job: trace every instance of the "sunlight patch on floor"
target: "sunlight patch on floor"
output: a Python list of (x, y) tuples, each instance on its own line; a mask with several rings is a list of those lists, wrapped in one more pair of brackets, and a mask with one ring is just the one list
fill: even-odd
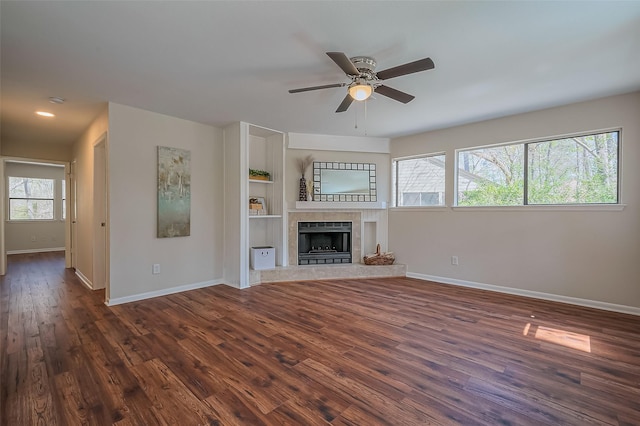
[[(563, 330), (539, 326), (535, 333), (535, 338), (543, 341), (560, 345), (570, 348), (579, 350), (584, 352), (591, 353), (590, 336), (582, 334), (565, 331)], [(528, 327), (525, 328), (528, 333)]]

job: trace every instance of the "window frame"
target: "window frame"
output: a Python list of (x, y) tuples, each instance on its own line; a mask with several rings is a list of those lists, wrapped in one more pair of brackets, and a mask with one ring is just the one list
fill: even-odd
[[(506, 209), (515, 210), (522, 209), (527, 210), (531, 209), (546, 210), (620, 210), (626, 206), (622, 201), (622, 161), (623, 129), (618, 127), (564, 134), (523, 140), (454, 149), (454, 203), (452, 207), (456, 209), (474, 209), (479, 210)], [(578, 137), (581, 137), (618, 132), (617, 142), (616, 187), (616, 202), (610, 203), (580, 203), (530, 204), (528, 190), (529, 182), (528, 145)], [(469, 206), (459, 205), (459, 154), (462, 152), (515, 145), (523, 145), (523, 203), (518, 205), (487, 205)]]
[[(447, 155), (447, 151), (437, 151), (428, 153), (391, 158), (391, 175), (392, 203), (390, 208), (397, 209), (440, 209), (448, 207), (446, 203), (448, 190)], [(412, 160), (424, 158), (436, 157), (437, 156), (444, 156), (444, 161), (445, 165), (444, 170), (444, 189), (442, 197), (442, 204), (434, 205), (426, 205), (410, 206), (398, 205), (398, 200), (400, 195), (398, 190), (397, 167), (397, 163), (401, 161)]]
[[(6, 175), (6, 192), (7, 196), (6, 218), (7, 222), (17, 223), (22, 222), (26, 223), (43, 222), (52, 222), (57, 220), (56, 207), (56, 184), (57, 178), (44, 178), (24, 176), (18, 176)], [(37, 179), (42, 180), (47, 180), (52, 181), (53, 198), (29, 197), (12, 197), (10, 194), (11, 185), (10, 184), (11, 178), (28, 179), (33, 180)], [(52, 217), (44, 219), (26, 219), (22, 218), (18, 219), (13, 219), (11, 216), (12, 209), (11, 208), (11, 200), (37, 200), (52, 201)]]
[(68, 195), (67, 194), (67, 188), (66, 173), (64, 178), (60, 179), (60, 204), (61, 202), (60, 211), (61, 211), (59, 220), (64, 221), (66, 220), (66, 203)]

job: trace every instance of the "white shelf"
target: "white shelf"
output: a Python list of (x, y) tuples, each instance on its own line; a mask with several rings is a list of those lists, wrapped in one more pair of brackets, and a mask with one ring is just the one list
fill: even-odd
[(264, 180), (249, 179), (250, 184), (251, 183), (266, 184), (273, 184), (274, 182), (275, 181), (269, 180), (270, 181)]
[(386, 202), (352, 202), (318, 201), (296, 201), (296, 209), (302, 210), (303, 209), (324, 210), (328, 209), (335, 210), (349, 210), (353, 209), (362, 210), (368, 210), (373, 209), (380, 210), (388, 208)]
[(251, 215), (250, 214), (249, 219), (274, 218), (282, 218), (282, 215)]

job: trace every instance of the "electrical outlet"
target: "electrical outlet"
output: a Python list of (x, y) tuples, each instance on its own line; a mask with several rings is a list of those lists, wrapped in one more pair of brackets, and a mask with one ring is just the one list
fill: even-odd
[(458, 256), (452, 256), (451, 259), (451, 264), (456, 266), (459, 265), (459, 261)]
[(155, 274), (160, 274), (160, 264), (153, 264), (152, 269), (152, 273)]
[(37, 236), (33, 235), (31, 237), (31, 242), (36, 242), (36, 237)]

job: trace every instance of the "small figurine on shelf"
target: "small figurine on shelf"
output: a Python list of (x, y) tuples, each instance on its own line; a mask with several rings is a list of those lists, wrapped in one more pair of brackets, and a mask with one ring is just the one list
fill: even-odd
[(249, 216), (263, 215), (267, 215), (266, 205), (265, 201), (263, 197), (249, 197)]
[(309, 155), (304, 158), (297, 159), (297, 163), (299, 171), (300, 171), (301, 175), (299, 182), (299, 201), (307, 201), (308, 197), (307, 190), (307, 184), (305, 176), (306, 171), (309, 165), (313, 163), (313, 155)]

